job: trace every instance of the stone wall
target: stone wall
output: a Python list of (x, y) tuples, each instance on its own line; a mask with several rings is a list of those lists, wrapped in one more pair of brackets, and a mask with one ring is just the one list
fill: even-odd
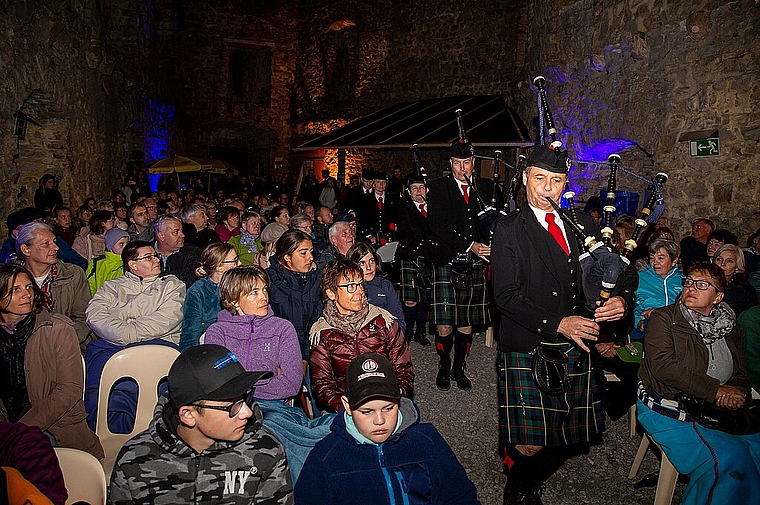
[[(671, 2), (622, 0), (603, 2), (594, 1), (560, 2), (537, 0), (528, 14), (529, 35), (526, 44), (526, 64), (518, 76), (514, 103), (524, 119), (536, 116), (535, 95), (529, 88), (535, 74), (545, 74), (550, 104), (563, 141), (578, 158), (604, 160), (610, 152), (619, 151), (624, 165), (649, 178), (660, 170), (670, 174), (665, 193), (671, 227), (679, 234), (688, 234), (691, 218), (708, 215), (721, 227), (725, 227), (745, 237), (760, 226), (760, 124), (759, 39), (760, 11), (756, 1), (717, 1)], [(678, 142), (686, 133), (719, 130), (721, 155), (716, 157), (689, 157), (688, 142)], [(606, 185), (607, 169), (596, 167), (576, 167), (573, 183), (587, 198)], [(643, 183), (624, 175), (619, 183), (641, 191)]]

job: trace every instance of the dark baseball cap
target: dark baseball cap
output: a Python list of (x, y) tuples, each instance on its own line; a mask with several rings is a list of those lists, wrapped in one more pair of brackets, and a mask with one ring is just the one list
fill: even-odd
[(201, 400), (228, 400), (242, 395), (254, 387), (259, 380), (271, 378), (274, 373), (267, 371), (259, 371), (247, 372), (239, 362), (236, 356), (223, 346), (212, 344), (204, 344), (185, 349), (172, 365), (168, 375), (169, 396), (173, 407), (178, 410), (181, 406), (186, 406)]
[(398, 401), (401, 395), (396, 373), (388, 359), (382, 355), (374, 353), (365, 353), (352, 360), (347, 369), (346, 384), (346, 396), (351, 408), (357, 408), (370, 399), (380, 398)]
[(43, 215), (40, 211), (33, 207), (27, 207), (19, 210), (15, 211), (8, 215), (6, 223), (9, 233), (12, 233), (16, 228), (42, 219)]
[(532, 151), (527, 161), (527, 166), (534, 166), (554, 173), (567, 174), (570, 167), (570, 163), (567, 151), (557, 150), (553, 150), (545, 145), (538, 145)]

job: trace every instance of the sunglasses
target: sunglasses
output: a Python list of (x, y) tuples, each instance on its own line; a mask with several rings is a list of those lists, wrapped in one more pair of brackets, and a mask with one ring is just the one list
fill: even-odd
[(244, 404), (251, 408), (254, 401), (254, 390), (250, 390), (247, 394), (246, 397), (226, 406), (220, 406), (197, 404), (188, 404), (191, 406), (198, 408), (209, 409), (227, 412), (230, 418), (233, 418), (239, 414)]

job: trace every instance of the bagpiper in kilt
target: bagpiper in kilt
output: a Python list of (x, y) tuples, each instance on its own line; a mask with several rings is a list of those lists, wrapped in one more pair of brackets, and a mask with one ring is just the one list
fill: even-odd
[(481, 237), (478, 216), (481, 204), (477, 195), (487, 202), (492, 199), (494, 188), (493, 181), (473, 177), (474, 163), (473, 145), (461, 139), (452, 143), (451, 174), (431, 182), (428, 203), (428, 214), (431, 233), (430, 259), (433, 264), (433, 278), (432, 319), (437, 328), (436, 349), (439, 355), (439, 369), (436, 379), (436, 386), (441, 390), (449, 390), (452, 377), (461, 390), (471, 390), (472, 384), (465, 372), (465, 360), (469, 352), (472, 341), (473, 326), (488, 324), (489, 318), (485, 285), (484, 259), (490, 254), (489, 237)]
[[(567, 153), (541, 145), (534, 148), (522, 178), (525, 185), (528, 205), (500, 220), (494, 231), (492, 247), (493, 289), (495, 303), (502, 316), (498, 331), (499, 411), (500, 441), (508, 476), (504, 494), (504, 503), (540, 503), (540, 487), (574, 451), (596, 438), (604, 429), (603, 413), (594, 378), (588, 344), (596, 340), (600, 330), (598, 323), (620, 320), (633, 306), (633, 297), (638, 281), (635, 269), (626, 270), (620, 277), (610, 299), (591, 314), (587, 313), (579, 263), (580, 247), (572, 233), (548, 202), (547, 196), (558, 202), (566, 184), (569, 165)], [(534, 359), (552, 351), (561, 351), (567, 359), (568, 380), (560, 384), (559, 392), (541, 384), (532, 367)], [(578, 219), (588, 234), (599, 236), (598, 226), (589, 215), (580, 213)]]
[(406, 185), (410, 198), (401, 205), (398, 212), (398, 231), (399, 243), (395, 257), (400, 261), (401, 295), (402, 306), (406, 323), (406, 342), (416, 341), (424, 346), (430, 346), (426, 328), (432, 295), (433, 275), (432, 264), (428, 258), (431, 232), (428, 222), (426, 197), (427, 193), (426, 182), (422, 174), (412, 174), (408, 179)]

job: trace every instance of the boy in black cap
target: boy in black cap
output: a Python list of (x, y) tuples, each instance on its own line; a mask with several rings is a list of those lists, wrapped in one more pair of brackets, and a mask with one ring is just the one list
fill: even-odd
[(379, 354), (367, 353), (357, 357), (348, 365), (345, 394), (341, 398), (343, 408), (331, 426), (332, 433), (316, 445), (307, 459), (296, 485), (296, 500), (299, 505), (337, 505), (363, 503), (394, 503), (450, 505), (478, 504), (476, 489), (446, 442), (432, 425), (420, 423), (418, 409), (411, 400), (400, 395), (399, 385), (393, 367), (386, 357)]
[(121, 449), (111, 476), (109, 503), (117, 504), (157, 502), (170, 503), (285, 504), (293, 504), (292, 482), (281, 442), (262, 423), (263, 415), (252, 397), (256, 381), (271, 378), (272, 372), (246, 372), (234, 354), (221, 346), (208, 344), (188, 348), (176, 359), (168, 374), (168, 393), (160, 398), (149, 428), (126, 443)]
[[(523, 178), (528, 206), (498, 221), (493, 235), (492, 254), (494, 300), (503, 317), (499, 326), (498, 346), (500, 441), (508, 476), (503, 503), (541, 504), (541, 486), (572, 453), (572, 447), (581, 447), (600, 435), (604, 429), (604, 416), (587, 353), (600, 332), (599, 323), (619, 320), (633, 308), (633, 295), (638, 284), (638, 275), (632, 266), (621, 275), (611, 298), (591, 314), (585, 313), (583, 287), (579, 262), (580, 250), (578, 242), (546, 198), (559, 202), (564, 189), (570, 164), (567, 153), (540, 145), (531, 152)], [(568, 382), (562, 393), (543, 390), (530, 372), (533, 358), (539, 346), (563, 353), (568, 357)], [(579, 213), (578, 218), (587, 233), (601, 238), (598, 226), (588, 214)]]

